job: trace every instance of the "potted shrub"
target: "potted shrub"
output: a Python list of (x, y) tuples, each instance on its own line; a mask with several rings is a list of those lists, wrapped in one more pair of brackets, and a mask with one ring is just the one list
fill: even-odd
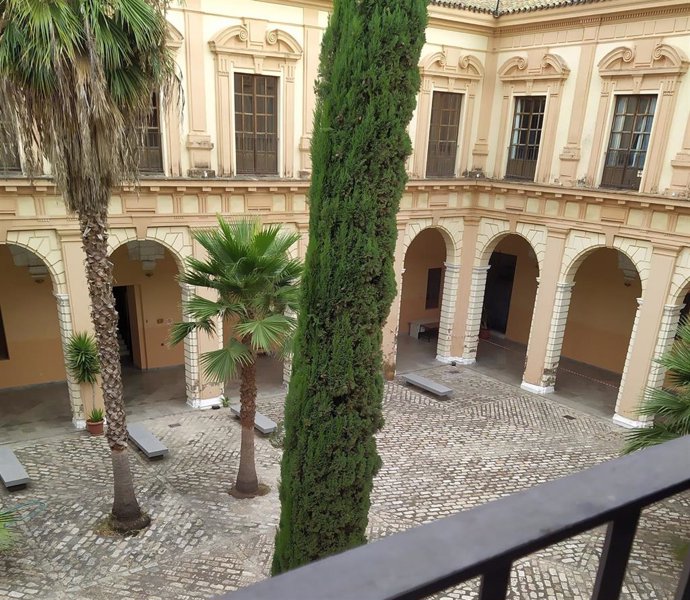
[(87, 415), (86, 424), (88, 431), (93, 435), (101, 435), (103, 431), (103, 410), (95, 407), (95, 386), (97, 382), (97, 376), (100, 372), (100, 367), (96, 342), (93, 336), (85, 332), (71, 334), (66, 349), (66, 364), (68, 372), (75, 381), (80, 384), (90, 384), (92, 393), (91, 411)]
[(88, 415), (86, 421), (86, 425), (87, 429), (91, 435), (102, 435), (104, 430), (104, 414), (102, 409), (94, 407)]

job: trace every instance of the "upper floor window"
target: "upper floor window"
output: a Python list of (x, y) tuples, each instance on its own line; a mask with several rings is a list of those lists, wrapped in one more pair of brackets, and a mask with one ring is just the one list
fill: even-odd
[(151, 97), (151, 105), (148, 120), (143, 130), (143, 145), (141, 149), (140, 162), (139, 168), (142, 173), (151, 174), (160, 174), (164, 172), (163, 167), (160, 119), (160, 101), (158, 93), (154, 92)]
[(453, 177), (455, 172), (461, 105), (461, 94), (445, 92), (434, 92), (432, 101), (431, 122), (429, 136), (426, 177)]
[(235, 129), (236, 151), (236, 170), (237, 174), (278, 175), (277, 93), (278, 87), (278, 77), (235, 73), (234, 79), (235, 89)]
[(624, 95), (616, 98), (614, 115), (601, 183), (602, 187), (609, 187), (634, 190), (639, 190), (640, 183), (648, 149), (650, 136), (657, 99), (656, 95)]
[(515, 106), (506, 173), (506, 178), (534, 181), (543, 125), (546, 100), (546, 96), (526, 96), (515, 98)]
[(2, 143), (0, 146), (0, 175), (13, 174), (21, 174), (21, 165), (19, 156), (18, 145), (16, 142)]

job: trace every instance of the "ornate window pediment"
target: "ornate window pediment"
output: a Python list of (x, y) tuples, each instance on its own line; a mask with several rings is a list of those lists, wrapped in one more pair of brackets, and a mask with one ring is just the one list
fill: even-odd
[(598, 64), (599, 72), (602, 77), (624, 77), (631, 76), (635, 77), (646, 74), (661, 75), (679, 75), (686, 72), (688, 68), (688, 59), (681, 50), (667, 44), (659, 44), (655, 46), (650, 53), (638, 52), (638, 47), (621, 46), (608, 53)]
[(216, 53), (223, 54), (240, 54), (256, 56), (272, 57), (279, 59), (297, 61), (302, 55), (302, 49), (299, 43), (288, 33), (280, 29), (266, 30), (263, 36), (251, 36), (249, 27), (245, 25), (238, 25), (224, 30), (215, 36), (209, 43), (211, 50)]
[(555, 54), (547, 53), (542, 58), (540, 62), (536, 64), (530, 64), (525, 58), (517, 56), (506, 61), (501, 67), (498, 72), (500, 79), (505, 82), (523, 80), (565, 80), (569, 76), (570, 70), (563, 59), (559, 56)]
[(183, 44), (184, 38), (182, 34), (178, 29), (168, 22), (167, 27), (168, 31), (167, 40), (167, 45), (174, 50), (178, 50)]
[(454, 78), (476, 80), (481, 79), (484, 75), (484, 68), (480, 61), (475, 57), (471, 55), (466, 55), (461, 57), (456, 60), (449, 60), (448, 54), (445, 50), (442, 52), (437, 52), (427, 56), (420, 62), (420, 67), (422, 71), (423, 75), (432, 76), (450, 77)]

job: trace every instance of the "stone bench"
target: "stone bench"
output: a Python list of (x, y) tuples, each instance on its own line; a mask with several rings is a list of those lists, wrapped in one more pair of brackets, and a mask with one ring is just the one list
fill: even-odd
[(24, 488), (30, 481), (28, 474), (17, 458), (12, 450), (8, 447), (0, 447), (0, 478), (7, 489), (12, 490)]
[(451, 395), (453, 391), (452, 389), (420, 375), (412, 374), (406, 374), (401, 377), (406, 383), (427, 391), (437, 396), (445, 397)]
[(141, 424), (132, 424), (127, 427), (129, 438), (149, 459), (161, 459), (168, 454), (169, 450), (160, 440)]
[[(277, 425), (274, 421), (257, 411), (255, 414), (254, 424), (256, 429), (263, 434), (268, 434), (272, 433), (277, 429)], [(241, 405), (237, 404), (231, 406), (230, 409), (233, 415), (239, 418), (240, 415)]]

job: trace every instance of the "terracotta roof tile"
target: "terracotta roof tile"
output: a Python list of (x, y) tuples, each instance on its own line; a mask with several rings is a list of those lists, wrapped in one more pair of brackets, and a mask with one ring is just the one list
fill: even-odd
[(515, 13), (533, 11), (543, 9), (554, 8), (572, 5), (604, 1), (606, 0), (431, 0), (431, 4), (448, 7), (456, 8), (478, 12), (492, 13), (498, 16)]

